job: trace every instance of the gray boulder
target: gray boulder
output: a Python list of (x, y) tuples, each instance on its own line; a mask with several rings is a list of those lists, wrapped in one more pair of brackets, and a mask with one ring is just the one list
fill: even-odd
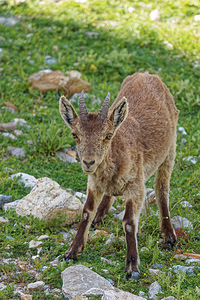
[(105, 290), (103, 295), (102, 300), (145, 300), (145, 298), (138, 296), (135, 295), (128, 292), (125, 292), (121, 290), (116, 291), (112, 290)]
[(62, 224), (71, 224), (75, 222), (78, 216), (80, 216), (82, 212), (82, 205), (79, 199), (76, 198), (69, 193), (62, 189), (59, 184), (49, 178), (45, 177), (37, 180), (37, 182), (29, 194), (17, 202), (16, 211), (19, 215), (24, 216), (31, 214), (35, 217), (48, 221), (62, 217)]
[(8, 179), (19, 178), (18, 181), (19, 183), (23, 183), (25, 187), (28, 187), (33, 188), (37, 181), (37, 180), (34, 176), (21, 172), (18, 173), (11, 175), (12, 176)]
[(76, 266), (71, 266), (67, 268), (63, 271), (61, 275), (63, 282), (62, 291), (65, 297), (72, 299), (77, 296), (88, 295), (87, 292), (93, 288), (93, 292), (96, 291), (101, 292), (102, 289), (102, 295), (104, 290), (112, 290), (114, 289), (112, 285), (104, 278), (88, 268), (88, 267), (81, 265), (74, 265)]

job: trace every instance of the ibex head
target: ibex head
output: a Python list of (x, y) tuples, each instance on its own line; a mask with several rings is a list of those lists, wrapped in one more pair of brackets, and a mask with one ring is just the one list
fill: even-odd
[(105, 155), (109, 148), (113, 137), (120, 126), (125, 119), (128, 113), (128, 104), (126, 98), (124, 97), (119, 101), (113, 111), (109, 112), (110, 93), (109, 92), (101, 107), (99, 113), (88, 113), (85, 102), (84, 97), (84, 92), (82, 91), (79, 101), (80, 116), (78, 116), (74, 108), (68, 100), (64, 96), (60, 97), (59, 108), (61, 116), (67, 125), (71, 128), (73, 136), (77, 144), (77, 148), (83, 171), (87, 174), (91, 174), (94, 173), (103, 160)]

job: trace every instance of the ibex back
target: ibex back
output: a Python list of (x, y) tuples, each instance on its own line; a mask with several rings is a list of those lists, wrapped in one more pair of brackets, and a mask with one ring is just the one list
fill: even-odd
[(83, 171), (88, 174), (87, 199), (83, 209), (82, 217), (77, 234), (70, 248), (65, 254), (65, 259), (77, 259), (78, 252), (82, 251), (87, 240), (89, 228), (92, 222), (96, 225), (107, 214), (113, 202), (113, 196), (122, 196), (126, 202), (125, 214), (123, 220), (123, 226), (126, 237), (127, 249), (126, 265), (125, 270), (127, 277), (135, 278), (139, 277), (139, 259), (137, 245), (137, 235), (140, 212), (145, 198), (145, 181), (156, 171), (155, 187), (157, 202), (159, 207), (161, 228), (165, 243), (169, 251), (176, 243), (177, 239), (171, 223), (169, 209), (168, 210), (169, 185), (171, 174), (173, 168), (176, 149), (176, 129), (178, 113), (172, 96), (167, 88), (158, 77), (147, 73), (137, 73), (124, 79), (116, 100), (109, 110), (109, 93), (98, 113), (88, 113), (84, 100), (83, 92), (79, 99), (80, 111), (79, 117), (70, 103), (63, 95), (60, 100), (60, 112), (63, 119), (71, 129), (76, 143)]

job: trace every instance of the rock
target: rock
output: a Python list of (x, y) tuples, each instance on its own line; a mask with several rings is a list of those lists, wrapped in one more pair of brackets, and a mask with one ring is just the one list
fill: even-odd
[(11, 176), (9, 179), (17, 178), (19, 177), (18, 181), (19, 183), (23, 183), (25, 187), (28, 187), (33, 188), (37, 182), (37, 180), (34, 176), (21, 172), (17, 173), (12, 175)]
[(85, 92), (89, 92), (91, 88), (90, 84), (87, 82), (81, 79), (78, 71), (72, 71), (70, 72), (68, 77), (65, 76), (63, 72), (56, 70), (58, 71), (45, 70), (34, 74), (29, 77), (28, 79), (31, 83), (32, 88), (37, 89), (44, 93), (48, 91), (59, 90), (63, 90), (66, 95), (69, 99), (74, 93), (79, 93), (84, 89)]
[(182, 200), (181, 205), (183, 208), (188, 208), (186, 207), (192, 208), (192, 205), (187, 201), (183, 201)]
[(163, 264), (154, 264), (150, 267), (153, 269), (162, 269), (163, 268)]
[(71, 78), (76, 78), (80, 79), (81, 77), (81, 73), (79, 71), (75, 70), (69, 70), (71, 71), (66, 71), (66, 74)]
[(24, 135), (22, 131), (20, 130), (16, 130), (18, 129), (14, 130), (14, 134), (17, 136), (21, 136)]
[(98, 288), (92, 288), (90, 289), (83, 294), (83, 296), (93, 297), (97, 297), (104, 294), (103, 293), (104, 291), (102, 289)]
[(49, 65), (53, 65), (57, 64), (57, 60), (54, 58), (49, 57), (51, 56), (46, 56), (45, 59), (45, 63)]
[(86, 35), (91, 39), (93, 38), (97, 38), (99, 35), (99, 33), (95, 32), (86, 32)]
[(7, 288), (7, 286), (2, 283), (0, 283), (0, 291), (1, 291)]
[(3, 210), (6, 211), (10, 209), (14, 209), (15, 211), (17, 204), (18, 204), (20, 200), (18, 200), (8, 203), (3, 204)]
[(123, 210), (123, 211), (116, 215), (114, 216), (116, 217), (120, 220), (122, 221), (124, 217), (125, 213), (125, 210)]
[(3, 204), (12, 202), (12, 196), (2, 195), (0, 195), (0, 210), (2, 208)]
[(16, 18), (12, 16), (10, 17), (0, 17), (0, 24), (11, 27), (17, 24), (18, 22), (19, 24), (19, 20)]
[(200, 259), (198, 258), (189, 258), (185, 261), (187, 264), (194, 263), (200, 263)]
[(12, 131), (17, 129), (17, 125), (13, 120), (12, 122), (4, 123), (0, 123), (0, 131), (8, 131), (6, 130), (11, 131)]
[(173, 257), (176, 259), (178, 259), (182, 261), (186, 260), (188, 256), (186, 256), (182, 254), (177, 254)]
[(36, 290), (40, 290), (44, 288), (45, 284), (43, 281), (36, 281), (36, 282), (28, 284), (27, 288), (31, 291), (34, 290), (35, 291)]
[(6, 219), (0, 216), (0, 225), (6, 223), (10, 222), (7, 220), (9, 219)]
[(81, 265), (77, 265), (75, 266), (71, 266), (65, 269), (61, 274), (61, 275), (63, 282), (62, 291), (65, 297), (69, 297), (67, 298), (71, 299), (74, 297), (83, 295), (89, 290), (92, 288), (100, 289), (105, 290), (112, 290), (114, 289), (112, 285), (104, 278), (91, 270), (85, 266)]
[(38, 239), (38, 241), (45, 240), (43, 239), (48, 239), (51, 238), (47, 235), (41, 235)]
[(40, 246), (41, 244), (42, 246), (42, 242), (38, 241), (31, 240), (29, 243), (29, 249), (34, 248), (36, 248)]
[(174, 265), (172, 268), (175, 273), (179, 273), (177, 272), (181, 271), (187, 274), (194, 274), (196, 268), (199, 272), (200, 271), (200, 267), (192, 266), (188, 266)]
[(115, 239), (115, 235), (112, 233), (111, 233), (109, 238), (108, 239), (105, 243), (105, 245), (111, 244)]
[(62, 189), (58, 183), (49, 178), (45, 177), (37, 180), (36, 184), (28, 195), (21, 199), (17, 204), (16, 208), (16, 212), (20, 215), (25, 216), (31, 214), (35, 217), (49, 221), (53, 219), (61, 218), (63, 224), (71, 224), (75, 222), (78, 216), (80, 216), (82, 212), (82, 205), (79, 199), (76, 198), (69, 193)]
[(150, 15), (150, 19), (153, 21), (160, 21), (160, 14), (158, 9), (154, 9), (156, 10), (151, 11)]
[(154, 275), (158, 275), (162, 272), (158, 269), (155, 269), (151, 268), (149, 270), (150, 274)]
[(139, 296), (141, 297), (145, 296), (145, 292), (141, 291), (139, 291)]
[(175, 229), (183, 228), (184, 226), (184, 228), (188, 228), (192, 229), (193, 227), (192, 223), (184, 217), (178, 216), (174, 216), (171, 220), (172, 224), (173, 224)]
[(105, 262), (111, 265), (119, 265), (119, 263), (117, 263), (114, 261), (109, 260), (103, 257), (101, 257), (101, 261)]
[(156, 297), (157, 294), (162, 292), (161, 289), (161, 287), (157, 281), (156, 281), (152, 283), (149, 288), (149, 298), (152, 299), (157, 299), (157, 295)]
[(68, 149), (63, 149), (61, 150), (57, 152), (56, 151), (56, 156), (62, 161), (72, 163), (77, 163), (77, 160), (73, 157), (67, 154)]
[(22, 298), (19, 299), (24, 300), (32, 300), (33, 298), (33, 296), (29, 294), (26, 294), (20, 297)]
[(8, 147), (7, 148), (7, 149), (11, 154), (17, 158), (19, 157), (23, 158), (24, 156), (25, 158), (26, 152), (23, 148), (18, 147), (14, 147), (10, 146)]
[(6, 138), (7, 137), (11, 139), (16, 140), (17, 139), (16, 136), (12, 134), (7, 132), (3, 132), (2, 135)]
[(84, 296), (78, 296), (72, 299), (73, 300), (88, 300), (88, 298)]
[(102, 300), (144, 300), (145, 298), (138, 296), (135, 295), (128, 292), (127, 292), (120, 290), (116, 291), (112, 290), (105, 290), (103, 294)]

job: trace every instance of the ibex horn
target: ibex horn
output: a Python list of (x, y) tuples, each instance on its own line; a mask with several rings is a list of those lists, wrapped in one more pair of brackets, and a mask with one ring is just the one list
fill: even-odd
[(85, 99), (84, 94), (84, 90), (82, 90), (79, 101), (80, 117), (81, 118), (87, 118), (88, 114), (88, 113), (85, 102), (84, 97)]
[(110, 99), (110, 94), (109, 91), (102, 105), (98, 114), (98, 118), (105, 119), (107, 116), (108, 111), (109, 107)]

